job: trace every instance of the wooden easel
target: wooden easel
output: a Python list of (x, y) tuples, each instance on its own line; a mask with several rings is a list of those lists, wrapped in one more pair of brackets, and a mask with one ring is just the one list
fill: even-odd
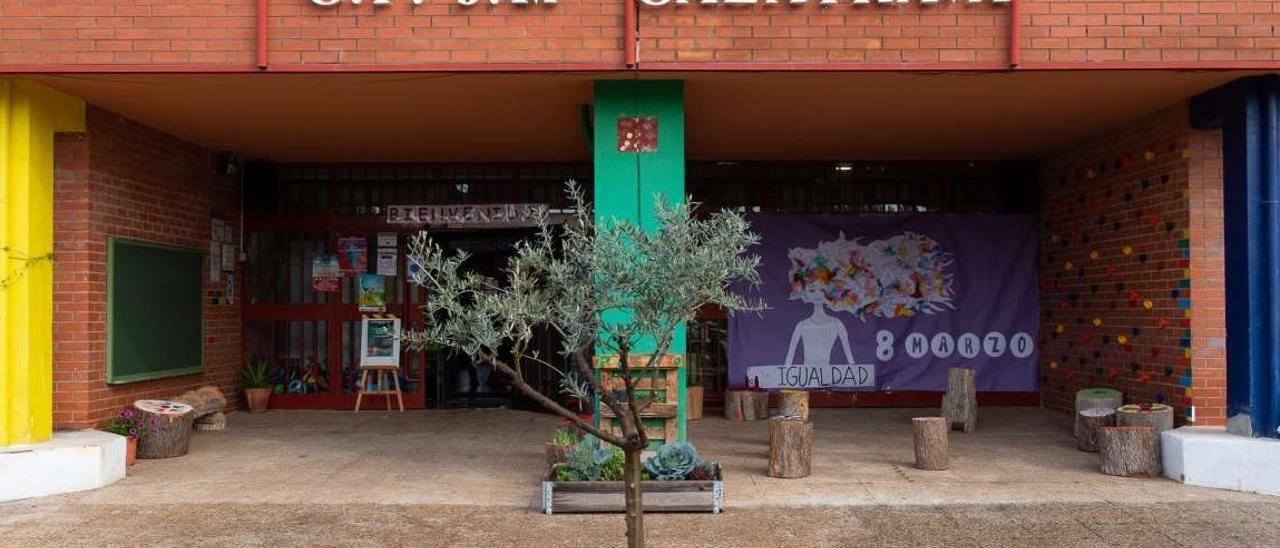
[[(391, 396), (395, 395), (399, 405), (399, 412), (404, 411), (402, 390), (398, 379), (399, 367), (394, 365), (365, 365), (360, 367), (361, 373), (357, 398), (355, 405), (355, 413), (358, 413), (361, 407), (362, 398), (366, 395), (372, 396), (377, 395), (382, 395), (386, 397), (387, 410), (391, 412)], [(377, 389), (369, 390), (368, 378), (371, 371), (374, 375), (374, 384)], [(386, 388), (390, 385), (395, 388)]]

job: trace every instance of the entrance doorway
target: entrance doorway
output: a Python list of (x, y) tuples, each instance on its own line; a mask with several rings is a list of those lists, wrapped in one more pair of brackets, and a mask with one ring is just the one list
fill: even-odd
[[(246, 169), (244, 248), (247, 257), (243, 283), (244, 354), (247, 360), (268, 362), (273, 374), (273, 408), (352, 409), (355, 403), (362, 313), (356, 277), (341, 277), (336, 291), (317, 291), (313, 283), (313, 260), (337, 252), (339, 239), (366, 239), (372, 268), (378, 235), (396, 237), (395, 276), (384, 276), (386, 313), (401, 318), (405, 328), (422, 325), (423, 290), (410, 282), (407, 275), (407, 244), (420, 227), (387, 223), (386, 208), (390, 205), (441, 205), (537, 203), (564, 208), (563, 182), (573, 178), (590, 189), (589, 165), (306, 166), (257, 164)], [(406, 408), (458, 405), (526, 405), (520, 399), (512, 400), (508, 384), (482, 368), (474, 368), (467, 358), (446, 350), (403, 352), (399, 374)], [(516, 229), (469, 229), (445, 227), (431, 230), (445, 250), (465, 250), (473, 256), (468, 265), (487, 275), (497, 275), (514, 243), (530, 232)], [(559, 381), (542, 367), (525, 371), (525, 381), (548, 395), (556, 395)], [(548, 338), (544, 353), (556, 349)]]

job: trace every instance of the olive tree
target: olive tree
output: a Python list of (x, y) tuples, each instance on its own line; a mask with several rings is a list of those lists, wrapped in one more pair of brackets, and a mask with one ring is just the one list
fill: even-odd
[[(536, 235), (517, 244), (498, 280), (466, 270), (466, 252), (445, 253), (424, 230), (410, 242), (411, 280), (425, 290), (424, 323), (422, 329), (405, 331), (401, 337), (413, 349), (435, 344), (456, 349), (504, 374), (519, 392), (625, 453), (624, 476), (628, 546), (644, 545), (640, 455), (649, 442), (640, 416), (652, 399), (636, 389), (640, 380), (651, 376), (670, 350), (677, 330), (704, 305), (717, 305), (731, 311), (758, 308), (730, 290), (733, 283), (758, 283), (758, 257), (746, 253), (759, 240), (741, 216), (728, 210), (697, 218), (692, 204), (671, 205), (655, 197), (655, 226), (648, 230), (629, 222), (607, 219), (597, 222), (579, 187), (570, 180), (566, 190), (574, 209), (558, 225), (545, 210), (535, 212)], [(618, 420), (618, 428), (598, 427), (524, 382), (524, 369), (542, 367), (583, 380)], [(624, 390), (610, 389), (593, 370), (596, 355), (616, 356)], [(531, 346), (536, 332), (547, 328), (563, 342), (555, 355), (541, 355)]]

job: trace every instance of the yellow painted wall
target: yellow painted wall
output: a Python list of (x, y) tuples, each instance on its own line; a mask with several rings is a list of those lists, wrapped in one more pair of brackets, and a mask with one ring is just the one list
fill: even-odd
[(31, 82), (0, 79), (0, 281), (0, 446), (34, 443), (48, 439), (52, 436), (52, 345), (54, 132), (84, 131), (84, 105), (83, 101)]

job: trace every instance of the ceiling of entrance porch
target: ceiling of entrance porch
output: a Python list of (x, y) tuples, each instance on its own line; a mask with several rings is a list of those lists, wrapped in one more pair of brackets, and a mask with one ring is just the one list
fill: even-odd
[[(1225, 72), (1108, 71), (996, 73), (779, 72), (757, 73), (692, 72), (642, 75), (646, 78), (685, 79), (687, 152), (689, 159), (721, 160), (997, 159), (1034, 157), (1075, 144), (1243, 75)], [(629, 77), (619, 73), (345, 74), (121, 74), (41, 76), (37, 79), (114, 112), (211, 149), (238, 151), (242, 157), (301, 162), (414, 162), (583, 161), (591, 159), (581, 109), (592, 100), (593, 79)]]

